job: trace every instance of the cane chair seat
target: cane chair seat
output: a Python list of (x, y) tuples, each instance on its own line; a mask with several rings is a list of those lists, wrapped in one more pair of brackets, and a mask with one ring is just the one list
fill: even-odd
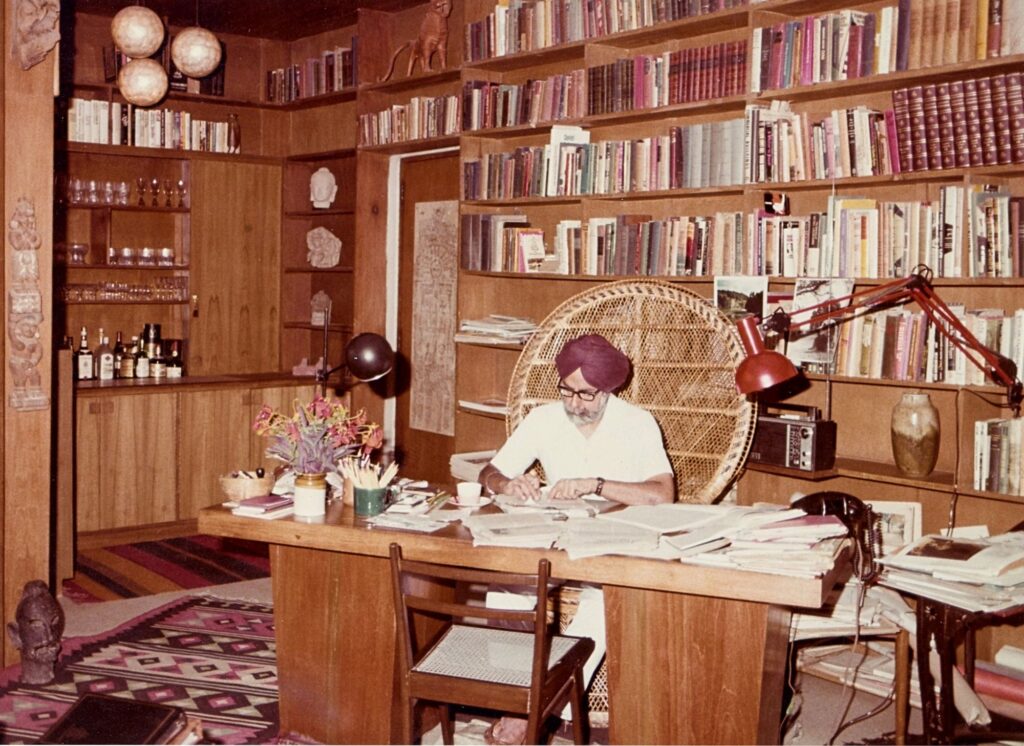
[[(588, 743), (583, 666), (595, 648), (593, 639), (553, 634), (554, 619), (549, 619), (550, 561), (539, 559), (536, 575), (472, 569), (404, 559), (400, 545), (392, 543), (390, 549), (395, 612), (401, 660), (398, 682), (402, 713), (402, 743), (414, 742), (415, 707), (421, 702), (438, 706), (444, 743), (453, 743), (452, 705), (477, 707), (526, 716), (526, 743), (540, 743), (547, 724), (560, 714), (567, 702), (572, 708), (574, 742)], [(530, 610), (494, 609), (459, 600), (453, 588), (469, 584), (485, 587), (531, 587), (536, 593), (537, 604)], [(514, 625), (528, 625), (531, 631), (522, 631)]]
[(743, 358), (743, 348), (731, 322), (701, 296), (671, 284), (654, 280), (626, 280), (599, 285), (568, 298), (547, 316), (525, 346), (514, 369), (508, 392), (507, 430), (510, 434), (535, 406), (559, 400), (554, 359), (566, 341), (589, 333), (600, 333), (630, 358), (634, 372), (619, 396), (649, 411), (660, 425), (676, 481), (678, 501), (709, 504), (721, 496), (737, 476), (745, 460), (753, 434), (756, 418), (756, 405), (735, 389), (735, 370)]

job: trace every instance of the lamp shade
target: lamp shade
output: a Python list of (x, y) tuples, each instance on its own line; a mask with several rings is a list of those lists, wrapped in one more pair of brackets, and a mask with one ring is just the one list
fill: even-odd
[(222, 52), (220, 43), (216, 36), (208, 30), (197, 26), (184, 29), (175, 36), (171, 44), (171, 56), (174, 63), (186, 76), (193, 78), (201, 78), (207, 76), (215, 70), (221, 59)]
[(133, 60), (123, 67), (118, 75), (118, 87), (122, 95), (130, 102), (138, 106), (145, 107), (155, 104), (163, 98), (168, 88), (168, 80), (166, 72), (161, 64), (152, 59), (146, 58)]
[(392, 370), (394, 363), (394, 352), (388, 342), (380, 335), (373, 333), (362, 333), (352, 338), (346, 347), (345, 358), (346, 367), (355, 378), (361, 381), (371, 381), (381, 378)]
[(757, 327), (757, 317), (748, 314), (737, 322), (737, 328), (746, 356), (737, 369), (735, 377), (738, 392), (746, 394), (761, 392), (797, 376), (797, 370), (789, 359), (779, 353), (765, 349), (763, 340)]
[(133, 58), (147, 58), (158, 50), (164, 38), (164, 26), (158, 15), (151, 9), (138, 5), (132, 5), (121, 9), (114, 17), (111, 23), (111, 35), (116, 46), (125, 54)]

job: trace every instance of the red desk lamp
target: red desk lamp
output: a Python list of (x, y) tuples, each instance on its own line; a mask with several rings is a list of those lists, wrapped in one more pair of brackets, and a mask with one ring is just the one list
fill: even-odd
[[(992, 381), (1006, 389), (1007, 402), (1015, 416), (1019, 416), (1024, 393), (1014, 362), (983, 345), (936, 294), (931, 283), (932, 273), (928, 267), (920, 265), (908, 276), (796, 311), (791, 314), (779, 309), (765, 320), (764, 329), (788, 336), (789, 330), (827, 321), (836, 324), (859, 315), (864, 315), (910, 302), (916, 302), (941, 333)], [(737, 389), (743, 394), (759, 393), (797, 376), (798, 372), (790, 360), (782, 354), (766, 349), (755, 316), (747, 315), (737, 322), (738, 332), (747, 355), (736, 371)]]

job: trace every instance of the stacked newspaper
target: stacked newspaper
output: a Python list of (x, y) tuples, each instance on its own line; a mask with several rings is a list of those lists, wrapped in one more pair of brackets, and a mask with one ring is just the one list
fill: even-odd
[(459, 331), (454, 335), (455, 342), (466, 342), (478, 344), (524, 344), (536, 330), (537, 326), (531, 319), (496, 314), (492, 314), (482, 319), (463, 319), (459, 325)]
[(1013, 532), (982, 538), (968, 538), (927, 535), (880, 560), (888, 567), (882, 578), (883, 584), (911, 593), (973, 611), (996, 611), (1024, 605), (1024, 532)]

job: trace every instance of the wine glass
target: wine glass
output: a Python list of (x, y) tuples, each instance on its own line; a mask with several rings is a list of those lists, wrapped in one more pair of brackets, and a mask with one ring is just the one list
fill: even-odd
[(151, 204), (154, 208), (159, 206), (159, 201), (160, 179), (153, 177), (150, 185), (151, 197)]
[(182, 178), (177, 181), (177, 200), (179, 208), (186, 206), (187, 191), (185, 182)]
[(137, 180), (138, 199), (137, 203), (139, 207), (145, 206), (146, 180), (144, 177), (138, 177)]
[(165, 196), (164, 206), (167, 208), (172, 208), (172, 180), (166, 177), (163, 181), (163, 189)]

